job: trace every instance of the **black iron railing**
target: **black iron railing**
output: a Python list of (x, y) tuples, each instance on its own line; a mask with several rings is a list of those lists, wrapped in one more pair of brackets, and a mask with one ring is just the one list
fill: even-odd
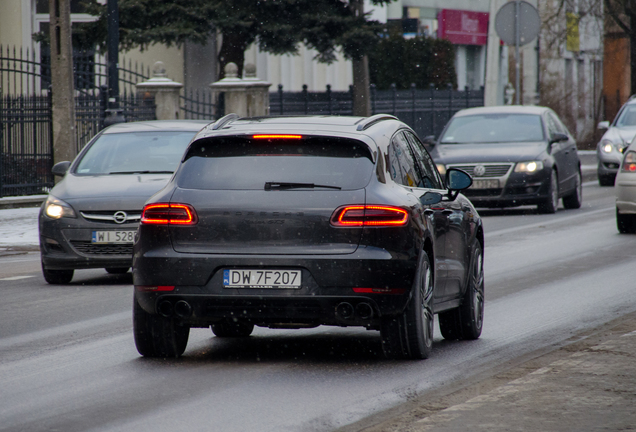
[[(427, 89), (417, 89), (413, 84), (409, 90), (397, 90), (395, 86), (388, 90), (376, 90), (374, 85), (371, 85), (371, 114), (384, 113), (392, 114), (411, 126), (421, 137), (439, 134), (452, 115), (461, 109), (471, 107), (484, 106), (484, 92), (483, 87), (478, 90), (454, 90), (450, 86), (445, 89), (436, 89), (432, 86)], [(307, 91), (307, 85), (303, 86), (303, 90), (299, 92), (283, 92), (283, 85), (278, 85), (278, 92), (270, 92), (270, 115), (352, 115), (352, 109), (353, 93), (351, 88), (347, 91), (332, 91), (329, 85), (324, 92)]]

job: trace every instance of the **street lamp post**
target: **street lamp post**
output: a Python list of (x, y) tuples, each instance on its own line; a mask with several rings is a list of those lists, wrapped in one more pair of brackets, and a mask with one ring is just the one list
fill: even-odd
[(119, 43), (119, 23), (118, 0), (107, 0), (107, 59), (108, 69), (107, 73), (108, 89), (108, 105), (104, 122), (104, 127), (109, 126), (113, 124), (125, 122), (122, 109), (120, 108), (119, 101), (118, 53)]

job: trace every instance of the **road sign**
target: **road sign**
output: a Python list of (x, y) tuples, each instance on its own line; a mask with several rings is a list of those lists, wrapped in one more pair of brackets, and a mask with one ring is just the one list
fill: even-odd
[(519, 46), (525, 45), (535, 39), (539, 33), (541, 22), (537, 9), (528, 2), (522, 0), (520, 1), (511, 1), (502, 6), (496, 15), (495, 22), (495, 28), (498, 35), (507, 45), (516, 45), (517, 26), (519, 31)]

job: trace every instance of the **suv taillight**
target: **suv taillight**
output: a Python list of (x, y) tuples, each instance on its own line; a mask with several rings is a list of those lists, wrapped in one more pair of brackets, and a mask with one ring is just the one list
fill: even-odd
[(166, 225), (193, 225), (197, 223), (197, 215), (193, 207), (187, 204), (167, 203), (153, 203), (145, 206), (142, 213), (141, 222), (143, 224)]
[(349, 205), (340, 207), (335, 210), (331, 218), (331, 225), (338, 227), (393, 227), (406, 225), (408, 221), (408, 212), (400, 207), (377, 205)]
[(626, 172), (636, 172), (636, 152), (632, 151), (630, 151), (625, 154), (623, 162), (621, 171)]

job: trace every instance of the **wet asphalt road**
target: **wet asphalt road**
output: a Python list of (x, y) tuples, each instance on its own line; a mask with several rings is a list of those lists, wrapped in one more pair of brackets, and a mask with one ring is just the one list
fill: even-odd
[(309, 330), (280, 330), (258, 329), (247, 341), (216, 340), (209, 329), (193, 329), (184, 357), (177, 360), (150, 360), (139, 357), (134, 346), (131, 327), (132, 275), (114, 276), (100, 270), (80, 271), (69, 286), (48, 286), (40, 275), (38, 253), (0, 257), (0, 401), (0, 430), (49, 431), (147, 431), (331, 431), (444, 386), (482, 374), (496, 373), (503, 364), (530, 353), (555, 348), (572, 336), (636, 310), (633, 279), (636, 236), (619, 235), (615, 226), (613, 189), (585, 183), (583, 209), (566, 211), (561, 208), (555, 215), (539, 215), (531, 208), (502, 211), (481, 211), (486, 226), (486, 311), (483, 338), (470, 342), (445, 342), (437, 329), (433, 355), (426, 361), (387, 361), (381, 355), (379, 333), (362, 329), (321, 327)]

